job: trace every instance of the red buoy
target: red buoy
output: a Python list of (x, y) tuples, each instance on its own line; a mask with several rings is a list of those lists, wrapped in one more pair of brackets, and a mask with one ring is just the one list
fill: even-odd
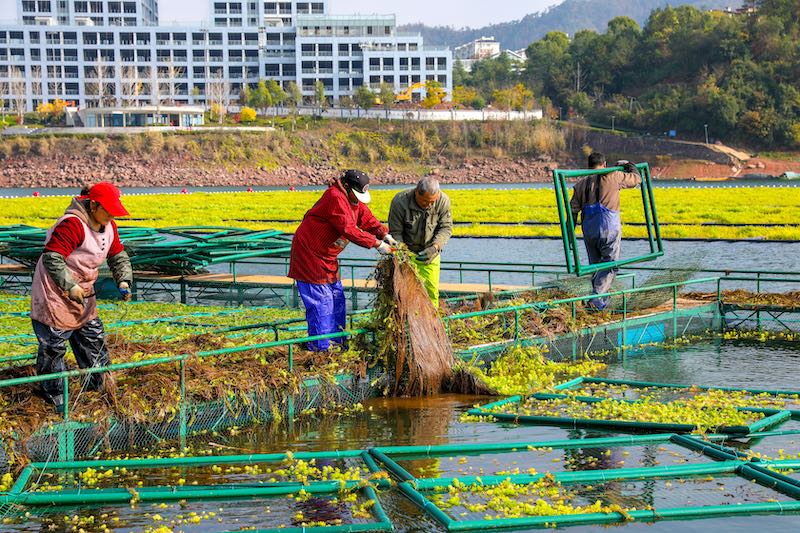
[(40, 195), (39, 191), (34, 191), (33, 193), (33, 197), (39, 197)]
[(292, 185), (291, 185), (288, 190), (291, 192), (294, 192), (295, 191), (295, 187)]
[(188, 194), (188, 191), (186, 187), (185, 187), (181, 189), (180, 193), (183, 194)]
[(246, 192), (254, 192), (253, 188), (252, 187), (248, 187)]

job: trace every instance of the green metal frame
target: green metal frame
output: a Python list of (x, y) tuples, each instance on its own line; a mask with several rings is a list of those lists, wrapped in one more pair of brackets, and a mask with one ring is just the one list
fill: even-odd
[[(608, 524), (624, 522), (630, 520), (647, 522), (670, 519), (690, 519), (720, 517), (761, 513), (775, 513), (800, 512), (800, 501), (755, 503), (650, 509), (629, 511), (624, 514), (618, 512), (526, 517), (489, 520), (460, 520), (450, 517), (426, 497), (425, 493), (450, 485), (456, 478), (440, 478), (402, 482), (399, 486), (400, 490), (413, 502), (425, 511), (449, 531), (461, 531), (577, 525), (582, 524)], [(782, 493), (796, 500), (800, 499), (800, 486), (789, 482), (780, 475), (769, 470), (756, 468), (742, 461), (724, 461), (708, 464), (574, 472), (561, 472), (553, 474), (467, 477), (457, 478), (460, 482), (468, 485), (478, 483), (488, 487), (495, 486), (507, 480), (520, 485), (539, 481), (546, 475), (552, 475), (555, 480), (567, 486), (577, 483), (593, 484), (619, 480), (680, 479), (687, 476), (710, 475), (736, 475)]]
[[(474, 444), (462, 444), (430, 446), (414, 446), (378, 447), (370, 449), (370, 454), (374, 455), (400, 482), (434, 478), (421, 478), (413, 475), (396, 461), (430, 458), (473, 456), (513, 453), (527, 453), (536, 449), (559, 449), (563, 450), (593, 448), (643, 446), (655, 444), (673, 443), (688, 450), (699, 452), (714, 460), (731, 460), (737, 457), (733, 455), (713, 448), (695, 445), (695, 442), (703, 444), (701, 441), (686, 442), (687, 437), (672, 433), (633, 435), (618, 437), (571, 439), (544, 441)], [(482, 475), (481, 480), (493, 478)], [(493, 476), (505, 479), (510, 476)], [(714, 439), (720, 440), (724, 437), (715, 436)]]
[[(637, 388), (694, 389), (708, 391), (716, 390), (728, 392), (746, 393), (757, 395), (784, 396), (796, 396), (800, 399), (800, 391), (791, 390), (769, 389), (736, 388), (734, 387), (693, 385), (653, 382), (637, 380), (629, 380), (581, 376), (559, 384), (554, 387), (555, 390), (566, 391), (576, 388), (584, 383), (589, 383), (615, 385), (624, 385)], [(800, 410), (791, 410), (787, 409), (793, 416), (800, 417)], [(582, 398), (593, 399), (599, 398), (596, 396), (586, 396)]]
[(653, 260), (664, 255), (664, 248), (659, 225), (652, 187), (649, 165), (645, 162), (636, 165), (642, 177), (641, 192), (650, 253), (626, 259), (589, 265), (582, 265), (575, 228), (575, 224), (569, 204), (569, 192), (566, 179), (606, 174), (616, 171), (622, 171), (623, 167), (614, 167), (590, 170), (573, 170), (553, 169), (553, 176), (555, 192), (564, 249), (567, 272), (580, 276), (635, 263)]
[[(98, 470), (123, 468), (130, 470), (176, 467), (186, 468), (216, 465), (246, 465), (280, 463), (291, 458), (305, 461), (316, 460), (354, 459), (363, 463), (371, 474), (383, 472), (374, 460), (365, 450), (341, 450), (339, 451), (283, 453), (264, 454), (127, 459), (48, 462), (31, 463), (22, 470), (5, 500), (0, 497), (0, 504), (5, 503), (30, 506), (53, 505), (79, 505), (129, 502), (132, 496), (129, 490), (122, 488), (83, 488), (71, 490), (32, 492), (26, 489), (36, 473), (73, 473), (92, 468)], [(324, 492), (335, 491), (343, 487), (350, 489), (357, 488), (363, 484), (358, 480), (345, 482), (333, 481), (313, 481), (306, 484), (295, 482), (281, 482), (254, 484), (223, 484), (208, 486), (165, 486), (141, 487), (136, 489), (141, 501), (170, 501), (178, 499), (206, 499), (219, 497), (256, 495), (282, 495), (295, 493), (300, 490)], [(377, 480), (376, 485), (387, 488), (390, 484), (388, 480)], [(254, 494), (247, 493), (247, 489), (255, 489)]]
[[(491, 411), (493, 409), (522, 403), (526, 398), (516, 395), (468, 410), (469, 415), (493, 418), (498, 421), (527, 424), (569, 427), (602, 428), (617, 431), (649, 431), (683, 433), (691, 433), (699, 429), (694, 424), (643, 422), (548, 416), (524, 415)], [(724, 434), (739, 435), (747, 435), (771, 428), (792, 418), (792, 412), (787, 410), (752, 408), (741, 407), (736, 409), (743, 412), (763, 413), (765, 417), (749, 425), (719, 427), (717, 431)], [(572, 396), (561, 394), (538, 393), (528, 397), (539, 401), (570, 398), (583, 403), (595, 403), (607, 400), (607, 398)], [(619, 399), (620, 402), (637, 403), (638, 400)]]

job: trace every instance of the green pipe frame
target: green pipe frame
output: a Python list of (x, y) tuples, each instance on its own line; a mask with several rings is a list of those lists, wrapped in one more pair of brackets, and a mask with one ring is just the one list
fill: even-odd
[[(690, 433), (698, 429), (696, 425), (690, 424), (643, 422), (560, 417), (554, 416), (519, 415), (510, 413), (492, 412), (491, 410), (509, 405), (521, 403), (523, 398), (517, 395), (468, 410), (468, 414), (475, 416), (486, 417), (517, 424), (554, 425), (564, 427), (583, 427), (630, 431), (651, 431), (685, 433)], [(716, 429), (721, 432), (732, 434), (750, 434), (779, 424), (791, 418), (793, 414), (787, 410), (744, 408), (736, 408), (740, 411), (763, 413), (767, 416), (749, 425), (743, 426), (727, 426)], [(568, 398), (587, 403), (593, 403), (607, 400), (607, 398), (572, 396), (557, 394), (538, 393), (530, 396), (537, 400)], [(637, 400), (616, 400), (628, 403), (637, 403)]]
[[(618, 512), (571, 515), (542, 516), (488, 520), (454, 520), (424, 496), (424, 492), (447, 486), (457, 478), (442, 479), (401, 483), (400, 488), (405, 495), (439, 522), (449, 531), (463, 531), (492, 529), (613, 523), (629, 521), (654, 521), (666, 519), (682, 519), (762, 513), (800, 512), (800, 501), (755, 503), (751, 504), (721, 505), (628, 511), (624, 515)], [(577, 483), (599, 483), (617, 480), (623, 480), (683, 477), (689, 475), (734, 474), (785, 494), (795, 499), (800, 498), (800, 488), (768, 470), (762, 471), (740, 461), (726, 461), (706, 465), (639, 468), (582, 472), (568, 472), (552, 474), (556, 481), (566, 484)], [(525, 484), (535, 482), (543, 478), (546, 474), (534, 476), (504, 476), (458, 477), (459, 482), (469, 485), (477, 483), (490, 487), (509, 480), (513, 483)]]
[(553, 176), (554, 186), (564, 249), (567, 272), (580, 276), (635, 263), (653, 260), (664, 255), (664, 250), (652, 187), (649, 165), (645, 162), (636, 165), (643, 180), (640, 187), (650, 250), (650, 253), (626, 259), (589, 265), (582, 265), (579, 250), (575, 229), (576, 225), (569, 207), (569, 194), (565, 178), (580, 178), (597, 175), (602, 175), (617, 171), (623, 171), (622, 167), (614, 167), (591, 170), (571, 170), (553, 169)]

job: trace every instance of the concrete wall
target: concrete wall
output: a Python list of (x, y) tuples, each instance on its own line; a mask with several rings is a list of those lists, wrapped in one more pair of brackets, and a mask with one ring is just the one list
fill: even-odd
[(570, 136), (568, 134), (568, 143), (571, 139), (573, 143), (572, 150), (580, 149), (582, 145), (588, 145), (594, 150), (609, 154), (653, 156), (657, 155), (670, 156), (675, 158), (708, 161), (725, 165), (740, 163), (730, 155), (717, 150), (713, 145), (709, 145), (644, 136), (630, 137), (591, 130), (580, 130), (573, 128)]

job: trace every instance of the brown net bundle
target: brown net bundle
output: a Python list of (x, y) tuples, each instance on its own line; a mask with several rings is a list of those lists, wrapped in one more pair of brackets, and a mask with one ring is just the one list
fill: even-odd
[(396, 254), (380, 262), (375, 275), (378, 286), (378, 295), (372, 322), (378, 334), (379, 356), (384, 360), (389, 378), (385, 392), (394, 396), (420, 396), (434, 394), (442, 391), (444, 385), (451, 377), (455, 361), (449, 339), (443, 323), (418, 277), (407, 254), (400, 249)]

